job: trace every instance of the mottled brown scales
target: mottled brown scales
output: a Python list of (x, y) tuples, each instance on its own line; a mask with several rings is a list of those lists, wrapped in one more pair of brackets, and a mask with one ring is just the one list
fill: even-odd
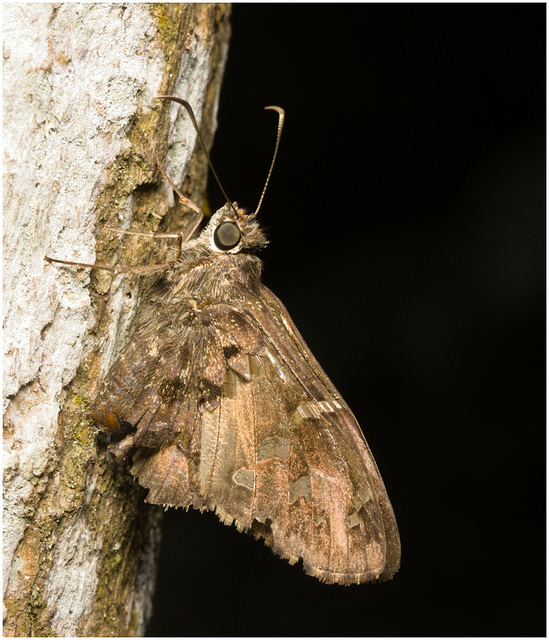
[[(118, 459), (131, 461), (131, 471), (148, 491), (149, 503), (214, 510), (222, 520), (265, 540), (278, 554), (293, 563), (302, 558), (305, 572), (329, 583), (349, 584), (390, 578), (400, 565), (400, 542), (394, 515), (377, 466), (354, 416), (306, 346), (281, 302), (261, 282), (261, 262), (253, 253), (267, 242), (254, 217), (229, 203), (216, 213), (198, 238), (184, 243), (180, 257), (171, 269), (157, 277), (142, 305), (131, 340), (109, 373), (94, 408), (95, 419), (104, 430), (126, 436), (109, 446)], [(240, 244), (226, 251), (216, 246), (214, 234), (220, 224), (229, 220), (240, 230)]]
[(158, 392), (160, 397), (167, 403), (171, 402), (175, 402), (180, 395), (183, 390), (183, 382), (179, 379), (167, 379), (162, 382), (159, 387)]

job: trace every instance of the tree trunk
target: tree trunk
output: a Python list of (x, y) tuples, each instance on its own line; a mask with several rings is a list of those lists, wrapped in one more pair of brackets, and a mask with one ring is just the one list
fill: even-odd
[(208, 143), (212, 140), (218, 94), (229, 39), (229, 4), (120, 4), (4, 4), (4, 343), (5, 347), (4, 418), (4, 634), (10, 636), (142, 636), (150, 614), (161, 513), (143, 502), (144, 493), (98, 442), (86, 408), (124, 342), (139, 298), (141, 278), (46, 263), (43, 256), (96, 264), (146, 264), (157, 261), (155, 241), (111, 232), (105, 226), (144, 231), (164, 230), (167, 219), (183, 211), (157, 169), (157, 155), (171, 176), (199, 204), (206, 177), (206, 165), (201, 154), (192, 155), (196, 136), (183, 109), (153, 98), (163, 94), (180, 95), (192, 104)]

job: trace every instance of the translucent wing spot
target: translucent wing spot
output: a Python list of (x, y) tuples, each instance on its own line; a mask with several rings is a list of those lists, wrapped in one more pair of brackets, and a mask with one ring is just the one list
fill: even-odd
[(225, 378), (223, 385), (223, 396), (227, 399), (232, 399), (236, 397), (237, 387), (237, 376), (235, 372), (229, 369)]
[(320, 525), (326, 522), (326, 519), (322, 516), (315, 513), (313, 516), (313, 520), (315, 525)]
[(259, 445), (257, 453), (257, 462), (277, 457), (285, 461), (289, 459), (290, 449), (290, 443), (289, 439), (279, 436), (277, 436), (266, 440)]
[(311, 484), (309, 476), (302, 476), (290, 484), (289, 489), (289, 504), (293, 504), (299, 497), (304, 497), (307, 501), (311, 502)]
[(229, 367), (247, 381), (251, 380), (255, 376), (259, 375), (261, 368), (261, 364), (258, 358), (255, 356), (247, 354), (238, 354), (228, 359), (227, 363)]
[(352, 528), (359, 525), (360, 523), (360, 519), (357, 512), (356, 511), (351, 513), (351, 514), (347, 516), (346, 523), (348, 528)]
[(229, 367), (247, 381), (251, 380), (251, 375), (249, 359), (246, 354), (240, 354), (240, 355), (230, 358), (228, 362)]
[(255, 475), (254, 471), (249, 469), (241, 468), (233, 475), (233, 480), (237, 485), (245, 487), (250, 490), (253, 490), (255, 485)]
[(266, 354), (268, 358), (277, 371), (278, 375), (283, 382), (286, 382), (286, 376), (283, 370), (280, 366), (280, 363), (272, 353), (267, 351)]
[(335, 412), (340, 406), (335, 406), (327, 401), (304, 401), (299, 404), (293, 416), (294, 423), (299, 423), (305, 419), (317, 419), (321, 418), (322, 414)]
[(326, 401), (320, 401), (317, 403), (320, 410), (325, 413), (331, 413), (336, 411), (336, 407), (331, 404), (330, 402)]
[(364, 505), (368, 503), (371, 499), (369, 491), (366, 487), (360, 487), (357, 492), (352, 498), (352, 501), (357, 511)]

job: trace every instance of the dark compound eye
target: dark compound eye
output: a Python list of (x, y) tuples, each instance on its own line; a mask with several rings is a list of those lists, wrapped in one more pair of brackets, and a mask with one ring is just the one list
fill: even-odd
[(228, 221), (223, 221), (215, 230), (213, 236), (214, 242), (217, 248), (223, 251), (229, 250), (237, 246), (241, 239), (241, 231), (235, 223)]

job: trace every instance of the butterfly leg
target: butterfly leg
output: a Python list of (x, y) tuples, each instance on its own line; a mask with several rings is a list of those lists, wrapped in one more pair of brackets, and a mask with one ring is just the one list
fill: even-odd
[(178, 250), (170, 253), (170, 258), (167, 262), (158, 264), (143, 266), (119, 266), (113, 267), (106, 265), (75, 262), (52, 258), (48, 256), (43, 257), (47, 262), (68, 265), (83, 268), (92, 268), (110, 271), (116, 274), (121, 273), (148, 274), (172, 268), (174, 263), (180, 255), (184, 243), (191, 238), (199, 226), (204, 216), (204, 214), (198, 206), (182, 194), (167, 174), (156, 157), (157, 165), (162, 174), (176, 193), (180, 199), (180, 202), (198, 214), (196, 219), (184, 233), (166, 233), (138, 232), (120, 229), (108, 226), (102, 226), (106, 230), (121, 234), (145, 237), (155, 240), (160, 239), (179, 239), (179, 245)]
[(143, 266), (111, 266), (99, 264), (83, 263), (52, 258), (48, 256), (44, 256), (44, 260), (50, 263), (62, 264), (82, 268), (87, 268), (104, 270), (109, 271), (115, 274), (123, 273), (134, 274), (150, 274), (159, 271), (167, 270), (173, 267), (173, 262), (162, 263), (158, 264)]
[[(51, 263), (57, 263), (75, 266), (85, 268), (93, 268), (110, 271), (116, 273), (123, 273), (146, 274), (171, 268), (179, 256), (181, 252), (183, 244), (189, 234), (169, 233), (138, 232), (120, 229), (104, 225), (102, 228), (109, 231), (120, 234), (144, 237), (154, 240), (161, 239), (179, 239), (179, 245), (177, 250), (170, 252), (170, 256), (167, 262), (163, 263), (144, 266), (122, 266), (112, 267), (105, 265), (75, 262), (52, 258), (45, 256), (45, 260)], [(190, 236), (192, 234), (200, 222), (201, 217), (197, 223), (193, 223)]]
[[(200, 223), (204, 215), (200, 207), (194, 203), (180, 192), (160, 163), (157, 156), (156, 161), (159, 169), (165, 178), (172, 188), (177, 194), (180, 199), (180, 202), (194, 211), (199, 214), (199, 218), (193, 230), (193, 234), (196, 229)], [(190, 238), (192, 236), (192, 232), (188, 237)]]

